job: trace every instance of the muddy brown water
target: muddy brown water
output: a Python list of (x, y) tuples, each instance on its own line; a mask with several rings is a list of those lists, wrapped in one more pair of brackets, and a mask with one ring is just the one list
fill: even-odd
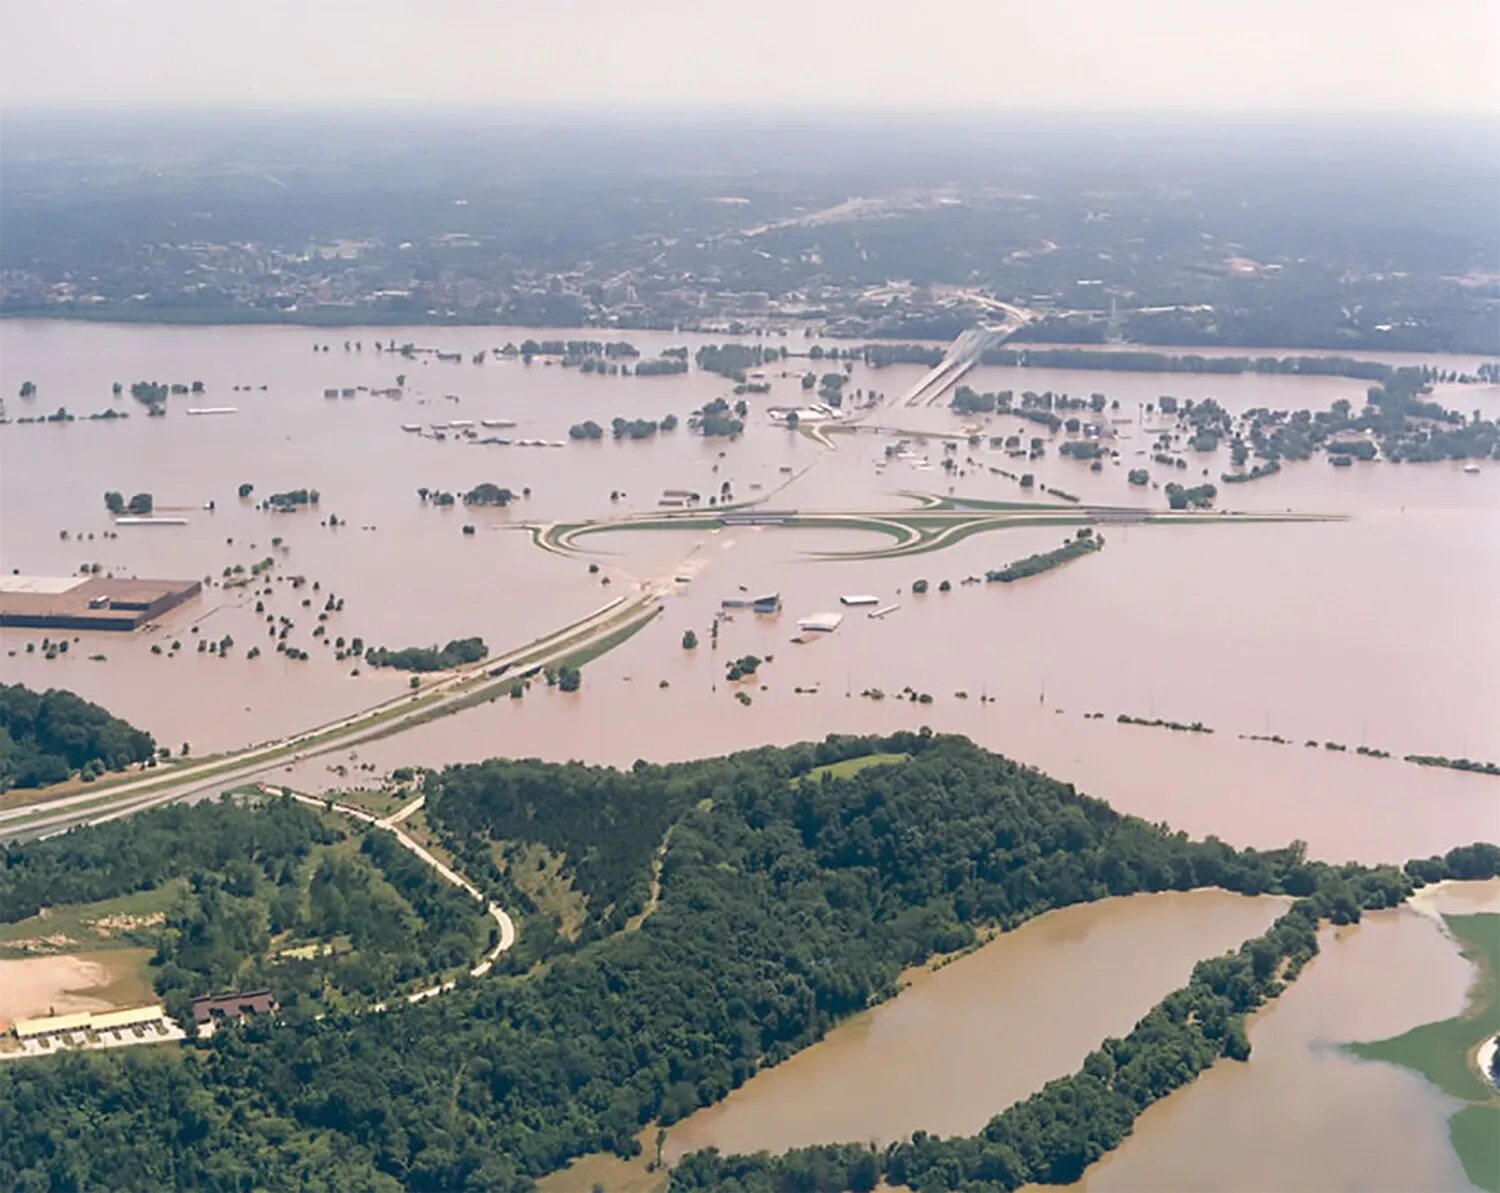
[[(732, 490), (783, 509), (902, 509), (909, 490), (1002, 500), (1027, 495), (990, 468), (1024, 469), (986, 447), (960, 446), (958, 476), (943, 473), (941, 439), (971, 424), (946, 410), (895, 405), (922, 369), (854, 370), (850, 384), (891, 395), (863, 421), (907, 434), (912, 458), (878, 464), (895, 433), (838, 436), (834, 451), (767, 423), (764, 405), (801, 398), (799, 360), (771, 368), (740, 441), (707, 443), (682, 429), (649, 442), (518, 449), (420, 438), (400, 424), (503, 417), (518, 427), (479, 433), (563, 441), (574, 421), (686, 414), (729, 388), (720, 377), (600, 378), (537, 363), (441, 364), (374, 354), (376, 338), (470, 352), (547, 333), (529, 329), (364, 329), (364, 353), (342, 353), (343, 331), (287, 328), (155, 328), (0, 322), (0, 389), (7, 415), (128, 410), (128, 421), (0, 427), (0, 568), (63, 575), (93, 561), (125, 575), (203, 578), (275, 553), (274, 576), (306, 575), (303, 590), (273, 579), (270, 595), (218, 587), (137, 635), (79, 634), (66, 655), (44, 661), (39, 630), (0, 632), (4, 680), (71, 688), (196, 754), (263, 741), (366, 707), (405, 688), (406, 676), (341, 665), (311, 632), (328, 593), (346, 600), (326, 632), (395, 647), (479, 634), (498, 652), (522, 644), (647, 583), (677, 577), (650, 628), (587, 667), (581, 693), (536, 690), (278, 773), (306, 787), (339, 786), (330, 764), (431, 765), (508, 753), (611, 763), (684, 758), (771, 742), (926, 725), (968, 735), (1129, 811), (1240, 844), (1275, 845), (1300, 837), (1321, 857), (1397, 860), (1499, 833), (1495, 779), (1353, 756), (1353, 746), (1500, 759), (1500, 467), (1293, 464), (1269, 480), (1221, 488), (1221, 508), (1350, 514), (1324, 524), (1107, 527), (1104, 552), (1029, 582), (1002, 587), (961, 581), (1062, 539), (1060, 528), (1006, 529), (913, 559), (827, 562), (813, 552), (864, 549), (883, 541), (852, 530), (616, 533), (589, 540), (588, 558), (565, 559), (536, 550), (518, 524), (653, 510), (664, 487)], [(1223, 895), (1101, 904), (1044, 918), (941, 972), (752, 1085), (691, 1128), (709, 1139), (884, 1137), (908, 1125), (965, 1131), (1129, 1023), (1203, 957), (1253, 934), (1264, 905)], [(1404, 911), (1325, 935), (1326, 953), (1252, 1028), (1255, 1062), (1216, 1070), (1148, 1114), (1131, 1141), (1088, 1178), (1100, 1188), (1454, 1188), (1443, 1123), (1448, 1105), (1410, 1074), (1349, 1061), (1331, 1042), (1388, 1035), (1461, 1006), (1467, 970), (1429, 921)], [(1158, 422), (1140, 408), (1163, 394), (1216, 398), (1230, 408), (1323, 406), (1364, 389), (1343, 378), (1236, 378), (984, 368), (968, 379), (975, 387), (1105, 393), (1121, 400), (1120, 461), (1095, 474), (1055, 453), (1025, 468), (1083, 500), (1163, 507), (1162, 493), (1126, 485)], [(1005, 979), (998, 960), (1020, 948), (1064, 1007), (1115, 994), (1016, 1040), (1030, 989)], [(859, 591), (902, 607), (879, 622), (850, 609), (836, 634), (794, 646), (795, 620)], [(533, 495), (504, 511), (438, 510), (416, 499), (419, 484), (459, 492), (486, 479)], [(111, 530), (102, 493), (148, 491), (190, 525)], [(930, 1087), (879, 1063), (920, 1041), (953, 1059), (954, 1082)], [(742, 590), (782, 592), (780, 616), (724, 621), (716, 651), (707, 632), (721, 599)], [(109, 383), (204, 380), (158, 421)], [(322, 491), (318, 514), (271, 515), (234, 495), (243, 480), (260, 496), (305, 485)], [(725, 661), (748, 652), (767, 659), (744, 707), (724, 679)], [(1449, 405), (1500, 413), (1500, 387), (1443, 387)], [(306, 664), (276, 656), (264, 616), (290, 616)], [(390, 386), (408, 373), (404, 399), (324, 399), (324, 387)], [(1218, 479), (1223, 454), (1152, 472), (1157, 481)], [(1211, 736), (1115, 724), (1119, 713), (1211, 724)], [(720, 337), (625, 332), (646, 353)], [(1112, 972), (1104, 961), (1161, 915), (1170, 921)], [(972, 423), (985, 436), (1035, 430), (1004, 416)], [(236, 640), (228, 659), (195, 652), (198, 637)], [(912, 596), (915, 579), (952, 580), (953, 592)], [(188, 417), (187, 406), (238, 405), (236, 415)], [(1290, 747), (1242, 740), (1266, 732), (1291, 738)], [(703, 640), (696, 653), (679, 647), (686, 627)], [(179, 639), (181, 658), (151, 654)], [(896, 699), (908, 685), (931, 704)], [(1431, 361), (1472, 370), (1472, 358)]]
[[(566, 441), (571, 422), (687, 413), (729, 387), (720, 377), (602, 378), (543, 364), (412, 361), (372, 351), (376, 338), (470, 352), (552, 332), (519, 329), (165, 328), (12, 321), (0, 324), (0, 388), (8, 415), (121, 408), (129, 421), (0, 427), (0, 568), (60, 575), (93, 561), (124, 574), (219, 577), (224, 567), (276, 556), (272, 577), (306, 575), (308, 586), (218, 587), (137, 635), (79, 634), (67, 654), (45, 662), (37, 630), (0, 632), (6, 680), (69, 687), (197, 754), (262, 741), (366, 707), (405, 688), (406, 676), (333, 661), (332, 638), (399, 647), (479, 634), (497, 651), (518, 646), (649, 582), (685, 575), (650, 628), (588, 668), (584, 691), (483, 707), (365, 748), (360, 758), (386, 767), (515, 753), (622, 763), (917, 724), (968, 733), (1131, 811), (1241, 843), (1276, 844), (1300, 836), (1322, 855), (1386, 860), (1494, 834), (1494, 780), (1353, 757), (1361, 742), (1389, 750), (1500, 759), (1500, 629), (1493, 617), (1500, 577), (1500, 467), (1372, 465), (1334, 471), (1321, 460), (1287, 466), (1279, 477), (1220, 490), (1224, 508), (1349, 513), (1350, 521), (1303, 524), (1107, 527), (1104, 552), (1020, 585), (962, 585), (963, 579), (1061, 541), (1061, 528), (1023, 528), (978, 535), (942, 552), (896, 560), (824, 562), (812, 552), (865, 549), (886, 541), (851, 530), (616, 533), (585, 540), (601, 570), (537, 550), (517, 524), (655, 509), (662, 488), (731, 485), (736, 496), (805, 509), (902, 508), (907, 489), (1006, 500), (1026, 495), (989, 466), (1017, 467), (989, 449), (960, 448), (963, 476), (943, 475), (941, 440), (913, 441), (914, 458), (876, 467), (892, 435), (841, 435), (834, 451), (766, 422), (764, 405), (800, 399), (801, 360), (766, 369), (772, 395), (753, 398), (746, 435), (734, 443), (703, 441), (682, 429), (647, 442), (522, 449), (418, 438), (400, 424), (503, 417), (519, 424), (496, 435)], [(1220, 377), (982, 368), (970, 380), (978, 387), (1105, 393), (1122, 401), (1122, 462), (1096, 475), (1051, 451), (1033, 466), (1040, 480), (1092, 500), (1162, 506), (1161, 493), (1131, 489), (1122, 474), (1149, 441), (1139, 405), (1166, 393), (1247, 405), (1322, 406), (1363, 386), (1337, 377)], [(891, 394), (863, 423), (950, 434), (967, 423), (944, 408), (897, 405), (920, 368), (854, 369), (850, 384)], [(794, 646), (795, 620), (862, 591), (902, 607), (880, 622), (851, 609), (835, 635)], [(153, 491), (159, 508), (179, 507), (189, 526), (111, 529), (101, 493)], [(418, 485), (461, 491), (485, 479), (533, 494), (506, 510), (436, 509), (417, 500)], [(716, 653), (706, 634), (721, 599), (741, 589), (782, 591), (782, 615), (724, 622)], [(175, 396), (157, 420), (110, 382), (204, 380), (203, 397)], [(319, 513), (269, 514), (235, 496), (241, 480), (266, 493), (305, 486), (321, 491)], [(772, 658), (745, 708), (723, 682), (724, 660), (747, 652)], [(1120, 713), (1208, 723), (1212, 736), (1115, 725)], [(407, 373), (404, 398), (324, 399), (324, 387), (389, 386)], [(275, 654), (266, 615), (294, 620), (289, 642), (314, 656), (298, 663)], [(628, 332), (645, 354), (716, 337)], [(1454, 405), (1494, 407), (1500, 388), (1451, 386)], [(298, 781), (326, 785), (338, 756), (291, 772)], [(915, 579), (952, 580), (953, 592), (911, 596)], [(317, 614), (329, 593), (346, 601), (314, 639)], [(188, 405), (238, 405), (236, 415), (188, 417)], [(226, 660), (195, 649), (228, 634), (236, 645)], [(1242, 742), (1240, 733), (1292, 738), (1295, 747)], [(1350, 755), (1303, 747), (1305, 739), (1346, 743)], [(892, 698), (907, 686), (934, 699), (920, 706)], [(678, 642), (693, 627), (706, 645), (689, 655)], [(984, 433), (1015, 430), (1015, 418), (995, 417)], [(14, 397), (23, 378), (39, 385), (35, 400)], [(1226, 465), (1221, 456), (1196, 460), (1214, 475)], [(1472, 370), (1472, 359), (1433, 361)]]
[(1367, 915), (1359, 926), (1322, 929), (1320, 954), (1285, 994), (1253, 1018), (1249, 1029), (1253, 1053), (1247, 1065), (1220, 1063), (1189, 1086), (1147, 1110), (1123, 1145), (1091, 1168), (1076, 1188), (1089, 1193), (1190, 1193), (1205, 1189), (1249, 1193), (1265, 1190), (1312, 1193), (1336, 1190), (1412, 1193), (1470, 1188), (1448, 1140), (1446, 1120), (1461, 1105), (1416, 1074), (1393, 1065), (1358, 1060), (1340, 1048), (1344, 1043), (1385, 1038), (1462, 1011), (1475, 972), (1430, 914), (1500, 909), (1500, 882), (1449, 885), (1419, 902), (1428, 915), (1410, 907)]
[(664, 1153), (670, 1163), (686, 1152), (712, 1146), (724, 1152), (774, 1151), (832, 1140), (887, 1143), (919, 1129), (945, 1135), (974, 1133), (1002, 1108), (1075, 1069), (1106, 1036), (1125, 1034), (1162, 996), (1185, 982), (1195, 962), (1223, 952), (1262, 932), (1286, 905), (1283, 900), (1201, 891), (1115, 898), (1050, 912), (938, 970), (918, 970), (900, 996), (838, 1027), (819, 1043), (753, 1078), (722, 1101), (671, 1127)]

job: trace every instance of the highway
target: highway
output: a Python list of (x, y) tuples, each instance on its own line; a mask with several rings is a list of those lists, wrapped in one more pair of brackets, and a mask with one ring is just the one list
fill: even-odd
[(909, 407), (932, 404), (980, 362), (984, 352), (1009, 338), (1035, 317), (1028, 310), (974, 293), (964, 296), (1003, 316), (999, 323), (970, 328), (960, 334), (949, 347), (942, 361), (921, 379), (902, 399), (902, 404)]
[(0, 841), (51, 835), (77, 825), (102, 823), (168, 802), (212, 796), (265, 775), (269, 771), (375, 738), (397, 733), (481, 699), (489, 687), (501, 688), (521, 675), (557, 661), (655, 613), (659, 592), (650, 584), (634, 596), (617, 598), (584, 618), (515, 650), (449, 671), (417, 690), (323, 725), (242, 750), (170, 767), (144, 770), (78, 790), (0, 807)]

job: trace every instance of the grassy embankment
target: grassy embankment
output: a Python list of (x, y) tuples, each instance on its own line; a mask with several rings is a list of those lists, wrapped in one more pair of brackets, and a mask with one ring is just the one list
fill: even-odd
[(26, 919), (0, 925), (0, 957), (24, 957), (73, 953), (81, 949), (99, 950), (124, 948), (149, 943), (144, 937), (163, 917), (185, 882), (178, 880), (157, 887), (95, 902), (48, 908)]
[(1470, 1104), (1449, 1119), (1450, 1139), (1470, 1180), (1481, 1189), (1500, 1193), (1500, 1092), (1479, 1073), (1475, 1059), (1478, 1048), (1486, 1040), (1500, 1032), (1500, 998), (1497, 994), (1497, 977), (1500, 973), (1500, 914), (1480, 913), (1443, 917), (1464, 955), (1475, 964), (1476, 974), (1465, 1010), (1459, 1016), (1420, 1026), (1388, 1040), (1348, 1045), (1349, 1051), (1365, 1059), (1391, 1062), (1417, 1071), (1448, 1094)]

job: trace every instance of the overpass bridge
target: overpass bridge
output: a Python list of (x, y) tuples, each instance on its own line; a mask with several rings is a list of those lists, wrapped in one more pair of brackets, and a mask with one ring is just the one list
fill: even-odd
[(986, 350), (1005, 341), (1033, 318), (1032, 313), (1022, 308), (985, 297), (982, 305), (1003, 316), (999, 322), (984, 324), (961, 333), (949, 347), (942, 361), (924, 376), (902, 399), (902, 404), (908, 407), (933, 404), (977, 364)]

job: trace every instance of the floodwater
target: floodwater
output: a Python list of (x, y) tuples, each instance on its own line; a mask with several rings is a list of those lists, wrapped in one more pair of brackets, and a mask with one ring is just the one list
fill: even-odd
[[(944, 408), (899, 405), (920, 367), (853, 368), (849, 388), (890, 394), (862, 423), (907, 432), (913, 458), (877, 465), (893, 434), (838, 435), (833, 450), (767, 422), (765, 405), (800, 400), (801, 359), (766, 369), (771, 395), (752, 397), (746, 435), (733, 443), (701, 440), (683, 427), (647, 442), (570, 443), (562, 449), (487, 446), (402, 432), (401, 424), (505, 418), (518, 426), (479, 434), (566, 441), (570, 423), (688, 413), (730, 386), (707, 372), (660, 378), (595, 377), (537, 362), (470, 363), (467, 353), (521, 339), (611, 334), (500, 328), (429, 329), (172, 328), (9, 321), (0, 325), (0, 387), (8, 416), (121, 409), (129, 421), (0, 426), (0, 568), (63, 575), (93, 561), (124, 575), (214, 578), (206, 593), (137, 635), (78, 634), (65, 655), (45, 660), (37, 631), (0, 632), (6, 681), (69, 687), (196, 754), (263, 741), (367, 707), (404, 689), (408, 677), (333, 659), (338, 636), (396, 648), (479, 634), (495, 653), (521, 645), (643, 584), (682, 575), (652, 626), (587, 668), (582, 693), (543, 692), (466, 712), (359, 749), (380, 768), (515, 754), (621, 763), (919, 724), (967, 734), (1133, 812), (1246, 845), (1304, 839), (1320, 857), (1394, 860), (1497, 834), (1495, 779), (1403, 764), (1403, 752), (1500, 759), (1500, 552), (1500, 465), (1467, 476), (1457, 465), (1288, 465), (1278, 477), (1220, 490), (1225, 509), (1350, 514), (1336, 523), (1105, 527), (1106, 550), (1050, 574), (1007, 587), (962, 581), (1061, 540), (1064, 528), (1017, 528), (974, 536), (942, 552), (895, 560), (823, 561), (812, 552), (861, 550), (887, 541), (858, 531), (617, 532), (584, 540), (601, 570), (536, 549), (520, 524), (654, 510), (664, 487), (730, 491), (780, 509), (902, 509), (908, 489), (1002, 500), (1029, 496), (991, 466), (1019, 470), (1004, 454), (961, 444), (954, 476), (941, 470), (942, 440), (970, 424)], [(1051, 451), (1032, 466), (1040, 481), (1088, 500), (1163, 507), (1160, 491), (1131, 489), (1123, 475), (1153, 438), (1142, 406), (1163, 394), (1217, 398), (1230, 408), (1311, 406), (1360, 395), (1364, 384), (1337, 378), (1167, 375), (983, 368), (968, 379), (976, 387), (1104, 393), (1120, 400), (1121, 461), (1097, 474)], [(878, 622), (853, 609), (835, 634), (794, 646), (795, 620), (863, 591), (902, 608)], [(112, 529), (101, 494), (152, 491), (160, 510), (179, 507), (189, 526)], [(438, 509), (417, 499), (418, 486), (460, 492), (486, 479), (532, 495), (502, 510)], [(716, 650), (708, 634), (719, 600), (741, 589), (782, 591), (783, 614), (723, 621)], [(174, 397), (157, 420), (110, 382), (203, 380), (203, 397)], [(236, 497), (241, 481), (256, 493), (317, 487), (319, 510), (277, 516)], [(724, 680), (724, 661), (749, 652), (768, 659), (744, 707)], [(377, 338), (465, 352), (462, 364), (374, 353)], [(1115, 724), (1119, 713), (1209, 724), (1212, 736)], [(1460, 409), (1500, 407), (1500, 387), (1461, 386), (1441, 395)], [(263, 584), (221, 588), (223, 568), (276, 558)], [(390, 386), (405, 372), (405, 397), (323, 398), (325, 387)], [(715, 337), (623, 332), (646, 355)], [(277, 654), (267, 616), (293, 620), (287, 643), (312, 654), (304, 663)], [(335, 785), (332, 755), (289, 772), (298, 784)], [(1038, 429), (1000, 415), (981, 425), (987, 435)], [(187, 405), (238, 405), (236, 415), (185, 416)], [(1203, 457), (1181, 480), (1224, 469), (1223, 458)], [(196, 649), (227, 635), (235, 642), (226, 659)], [(1391, 751), (1391, 761), (1355, 757), (1360, 743)], [(1281, 734), (1291, 747), (1241, 740), (1248, 734)], [(345, 601), (312, 636), (328, 596)], [(1471, 371), (1474, 359), (1440, 358), (1431, 363)], [(679, 646), (688, 627), (704, 644), (690, 654)], [(35, 400), (14, 397), (22, 379), (38, 384)], [(932, 703), (896, 699), (908, 687)]]
[(1251, 1060), (1243, 1065), (1221, 1062), (1189, 1086), (1147, 1110), (1122, 1146), (1091, 1168), (1077, 1187), (1080, 1193), (1192, 1193), (1211, 1188), (1225, 1193), (1300, 1192), (1418, 1193), (1466, 1189), (1469, 1185), (1448, 1142), (1446, 1120), (1461, 1105), (1413, 1073), (1393, 1065), (1358, 1060), (1340, 1048), (1344, 1043), (1382, 1039), (1462, 1011), (1475, 971), (1427, 912), (1461, 913), (1500, 909), (1500, 882), (1451, 884), (1419, 899), (1420, 906), (1368, 915), (1360, 925), (1321, 931), (1321, 952), (1292, 987), (1250, 1022)]
[[(587, 665), (578, 694), (536, 689), (358, 748), (358, 761), (384, 769), (514, 755), (628, 764), (855, 732), (926, 726), (966, 734), (1128, 811), (1247, 846), (1303, 839), (1320, 858), (1394, 861), (1500, 835), (1496, 779), (1402, 763), (1406, 751), (1500, 760), (1500, 466), (1291, 464), (1270, 479), (1220, 488), (1221, 509), (1349, 515), (1326, 523), (1106, 527), (1104, 552), (1008, 587), (963, 581), (1061, 540), (1063, 528), (1016, 528), (973, 536), (942, 552), (895, 560), (828, 561), (814, 555), (885, 544), (859, 531), (614, 532), (588, 540), (587, 559), (539, 551), (521, 525), (655, 510), (663, 488), (687, 488), (806, 510), (903, 509), (914, 491), (1007, 501), (1031, 496), (993, 468), (1022, 472), (1088, 501), (1164, 508), (1160, 490), (1130, 488), (1125, 471), (1146, 465), (1156, 481), (1218, 479), (1223, 454), (1171, 472), (1148, 464), (1158, 396), (1219, 399), (1228, 409), (1321, 407), (1365, 389), (1349, 379), (978, 369), (967, 381), (978, 389), (1050, 390), (1118, 398), (1120, 460), (1095, 473), (1055, 451), (1031, 465), (961, 442), (949, 476), (939, 435), (1037, 433), (1013, 416), (966, 421), (945, 408), (898, 405), (922, 368), (853, 369), (848, 387), (889, 396), (832, 449), (768, 423), (764, 406), (801, 400), (801, 359), (769, 368), (739, 441), (704, 441), (682, 428), (646, 442), (568, 442), (569, 424), (688, 413), (730, 386), (707, 372), (660, 378), (601, 378), (536, 362), (470, 362), (468, 353), (530, 338), (628, 338), (646, 354), (723, 337), (496, 328), (434, 329), (176, 328), (0, 321), (0, 393), (9, 419), (69, 408), (80, 422), (0, 426), (0, 569), (66, 575), (91, 562), (122, 575), (212, 579), (204, 594), (136, 635), (78, 634), (49, 662), (38, 631), (0, 631), (0, 675), (8, 682), (67, 687), (196, 754), (268, 740), (368, 707), (404, 689), (408, 678), (334, 660), (334, 638), (401, 648), (479, 634), (495, 653), (516, 648), (648, 583), (669, 582), (659, 618), (623, 646)], [(781, 1144), (833, 1137), (887, 1138), (911, 1129), (970, 1130), (1131, 1023), (1198, 960), (1256, 933), (1274, 905), (1210, 893), (1114, 901), (1046, 916), (945, 969), (679, 1128), (672, 1146)], [(1420, 1189), (1462, 1186), (1445, 1138), (1448, 1103), (1409, 1072), (1354, 1062), (1336, 1043), (1387, 1036), (1461, 1007), (1468, 969), (1431, 921), (1406, 910), (1325, 934), (1325, 951), (1286, 996), (1254, 1021), (1250, 1065), (1223, 1065), (1147, 1114), (1128, 1143), (1088, 1177), (1100, 1189)], [(517, 426), (478, 433), (565, 441), (563, 449), (488, 446), (403, 432), (401, 425), (508, 419)], [(864, 592), (901, 607), (882, 621), (851, 608), (836, 633), (794, 645), (795, 621)], [(189, 525), (111, 529), (104, 491), (146, 492)], [(483, 480), (531, 493), (505, 510), (440, 509), (417, 499), (418, 486), (460, 493)], [(202, 397), (174, 397), (160, 420), (110, 384), (204, 381)], [(737, 613), (709, 635), (721, 599), (743, 590), (783, 593), (779, 617)], [(337, 787), (347, 751), (280, 772), (307, 788)], [(1444, 386), (1438, 396), (1454, 408), (1500, 413), (1500, 386)], [(276, 516), (253, 500), (301, 486), (321, 491), (319, 510)], [(457, 365), (374, 353), (389, 339), (465, 353)], [(325, 387), (388, 387), (407, 374), (404, 398), (323, 398)], [(748, 652), (767, 660), (750, 686), (726, 684), (725, 662)], [(1117, 724), (1119, 715), (1205, 722), (1212, 735)], [(223, 588), (224, 568), (277, 560), (260, 584)], [(313, 656), (303, 663), (277, 655), (267, 616), (292, 619), (287, 642)], [(234, 415), (186, 416), (191, 405), (240, 407)], [(908, 458), (880, 463), (897, 437), (911, 441)], [(1435, 366), (1472, 371), (1473, 358), (1430, 358)], [(229, 658), (196, 650), (230, 635)], [(1360, 743), (1390, 751), (1391, 760), (1355, 756)], [(113, 407), (129, 420), (82, 421)]]
[(671, 1163), (688, 1151), (714, 1146), (725, 1152), (779, 1151), (820, 1142), (853, 1141), (886, 1144), (920, 1129), (943, 1135), (975, 1133), (998, 1112), (1053, 1079), (1073, 1072), (1104, 1037), (1125, 1034), (1164, 995), (1185, 983), (1196, 961), (1223, 953), (1263, 931), (1287, 905), (1285, 900), (1200, 891), (1129, 896), (1053, 911), (938, 970), (918, 970), (900, 996), (840, 1026), (819, 1042), (670, 1129), (663, 1156)]

